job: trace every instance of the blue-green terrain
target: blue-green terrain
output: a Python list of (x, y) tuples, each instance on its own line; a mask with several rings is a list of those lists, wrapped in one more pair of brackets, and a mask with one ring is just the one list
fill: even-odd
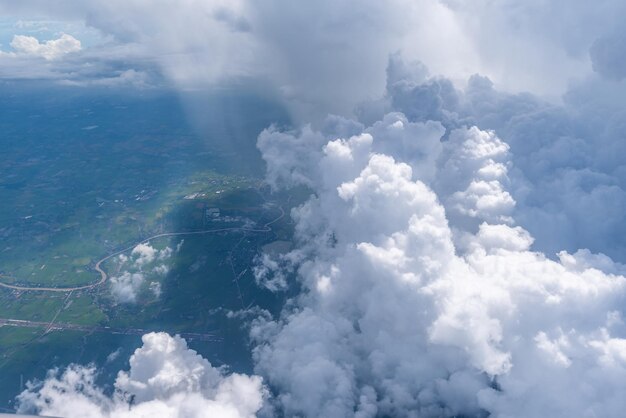
[[(288, 116), (276, 103), (232, 89), (185, 97), (161, 91), (125, 92), (48, 86), (29, 87), (8, 83), (0, 86), (0, 263), (0, 381), (0, 411), (13, 411), (13, 399), (30, 379), (43, 379), (49, 369), (75, 363), (99, 365), (103, 385), (110, 383), (134, 349), (141, 345), (141, 333), (154, 330), (179, 333), (187, 338), (191, 347), (217, 365), (228, 364), (235, 372), (252, 370), (244, 315), (233, 313), (258, 306), (276, 312), (283, 302), (256, 285), (252, 271), (253, 259), (265, 244), (290, 240), (289, 196), (272, 194), (262, 181), (264, 166), (255, 145), (258, 133), (272, 123), (289, 124)], [(113, 286), (134, 274), (142, 275), (130, 297)], [(135, 247), (141, 243), (156, 255), (145, 259)]]

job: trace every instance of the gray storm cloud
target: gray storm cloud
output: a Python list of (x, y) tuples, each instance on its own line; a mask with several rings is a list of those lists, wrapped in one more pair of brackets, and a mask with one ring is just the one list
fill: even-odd
[[(0, 13), (11, 16), (42, 16), (63, 21), (80, 22), (102, 33), (102, 42), (82, 52), (89, 59), (103, 66), (98, 73), (75, 60), (43, 73), (31, 70), (34, 76), (59, 77), (59, 71), (67, 78), (95, 78), (109, 71), (109, 78), (131, 70), (144, 73), (144, 84), (158, 83), (150, 67), (155, 66), (167, 81), (182, 89), (197, 89), (247, 77), (261, 80), (288, 102), (301, 120), (331, 113), (349, 114), (358, 102), (381, 95), (385, 88), (386, 57), (400, 49), (409, 58), (422, 60), (434, 73), (448, 75), (456, 84), (476, 72), (486, 75), (507, 91), (530, 91), (555, 97), (566, 91), (571, 81), (590, 76), (594, 67), (603, 73), (615, 74), (616, 68), (614, 49), (614, 34), (621, 31), (621, 17), (626, 11), (621, 1), (610, 0), (591, 3), (580, 1), (474, 2), (427, 0), (390, 0), (385, 2), (346, 0), (295, 4), (286, 0), (254, 1), (194, 0), (162, 1), (156, 6), (149, 0), (78, 1), (68, 0), (52, 3), (40, 0), (5, 1), (0, 1)], [(30, 63), (21, 63), (21, 69), (34, 66)], [(9, 74), (20, 75), (18, 68), (14, 68)]]
[[(623, 163), (620, 158), (626, 133), (622, 120), (624, 105), (620, 98), (626, 89), (626, 84), (593, 77), (572, 86), (564, 96), (561, 104), (550, 103), (532, 94), (512, 94), (498, 91), (488, 78), (476, 75), (470, 78), (465, 89), (457, 89), (448, 79), (441, 77), (429, 77), (422, 66), (408, 65), (399, 55), (393, 55), (389, 62), (387, 93), (383, 99), (363, 104), (359, 110), (360, 118), (367, 123), (372, 123), (388, 111), (403, 112), (411, 121), (439, 120), (449, 132), (458, 127), (475, 125), (483, 129), (494, 130), (506, 142), (511, 154), (512, 167), (509, 173), (509, 193), (516, 202), (510, 213), (535, 236), (537, 248), (551, 256), (562, 249), (570, 251), (585, 247), (608, 255), (623, 262), (626, 197), (624, 190)], [(453, 186), (466, 175), (451, 180), (443, 177), (433, 186), (439, 192), (446, 181)]]

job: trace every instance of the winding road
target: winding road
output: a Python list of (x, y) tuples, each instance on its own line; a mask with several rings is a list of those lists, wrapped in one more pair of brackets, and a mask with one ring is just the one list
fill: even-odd
[[(93, 269), (100, 274), (100, 280), (94, 283), (87, 285), (72, 287), (32, 287), (7, 284), (0, 281), (0, 287), (2, 287), (14, 290), (25, 291), (62, 292), (69, 292), (92, 289), (105, 283), (108, 278), (108, 274), (102, 269), (101, 264), (116, 256), (126, 252), (134, 248), (141, 243), (147, 243), (155, 239), (166, 237), (196, 235), (201, 235), (213, 233), (233, 231), (258, 232), (260, 233), (273, 231), (270, 226), (284, 217), (285, 213), (283, 208), (279, 207), (281, 214), (276, 218), (271, 221), (264, 224), (260, 229), (240, 227), (224, 228), (198, 231), (184, 232), (161, 233), (142, 240), (128, 247), (108, 255), (97, 262)], [(0, 274), (0, 279), (7, 277)]]
[[(53, 324), (46, 322), (10, 319), (0, 318), (0, 327), (4, 326), (38, 328), (44, 328), (46, 333), (55, 330), (67, 330), (94, 333), (92, 332), (129, 335), (143, 335), (154, 331), (149, 329), (133, 328), (119, 328), (104, 326), (96, 326), (65, 323), (55, 323)], [(217, 332), (208, 333), (186, 332), (174, 332), (171, 334), (176, 334), (187, 340), (212, 341), (222, 341)]]

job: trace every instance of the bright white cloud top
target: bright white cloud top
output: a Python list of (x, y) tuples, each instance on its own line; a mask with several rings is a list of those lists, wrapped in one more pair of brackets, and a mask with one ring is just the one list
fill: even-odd
[(266, 393), (261, 377), (236, 374), (225, 374), (223, 370), (214, 367), (194, 351), (188, 348), (184, 340), (164, 333), (151, 333), (143, 336), (143, 346), (137, 349), (130, 359), (130, 371), (120, 371), (115, 383), (115, 395), (108, 398), (94, 382), (96, 371), (93, 367), (72, 366), (61, 373), (51, 372), (48, 378), (38, 387), (32, 386), (19, 396), (20, 411), (38, 410), (42, 415), (72, 417), (192, 417), (252, 418), (261, 407)]
[[(269, 130), (260, 135), (259, 146), (267, 160), (272, 184), (306, 183), (317, 194), (291, 214), (296, 220), (300, 246), (285, 258), (296, 260), (300, 279), (307, 290), (298, 299), (297, 309), (286, 311), (278, 322), (261, 322), (255, 326), (257, 371), (278, 389), (278, 400), (288, 415), (337, 417), (414, 416), (479, 416), (486, 411), (496, 417), (522, 417), (619, 416), (625, 404), (620, 390), (626, 382), (626, 341), (622, 312), (626, 302), (626, 278), (612, 273), (623, 270), (623, 266), (587, 252), (561, 253), (556, 261), (530, 249), (534, 239), (510, 217), (514, 202), (507, 190), (508, 146), (494, 134), (474, 127), (454, 130), (446, 141), (440, 141), (441, 125), (408, 122), (403, 114), (391, 114), (364, 131), (343, 139), (327, 133), (328, 142), (320, 147), (321, 134), (307, 130), (292, 135)], [(315, 160), (295, 158), (287, 161), (276, 156), (308, 154)], [(311, 152), (301, 149), (307, 143)]]

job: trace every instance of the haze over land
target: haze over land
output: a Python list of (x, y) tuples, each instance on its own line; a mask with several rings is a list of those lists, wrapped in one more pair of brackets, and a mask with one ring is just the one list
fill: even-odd
[[(201, 0), (165, 1), (6, 1), (0, 0), (0, 78), (7, 95), (1, 106), (13, 115), (2, 118), (10, 151), (2, 192), (11, 197), (0, 228), (10, 245), (0, 270), (18, 289), (1, 294), (17, 319), (51, 324), (41, 337), (7, 333), (5, 366), (15, 379), (35, 349), (66, 330), (49, 332), (54, 322), (71, 326), (70, 294), (57, 300), (18, 286), (66, 286), (88, 282), (94, 262), (110, 253), (108, 286), (78, 295), (92, 331), (108, 326), (147, 331), (140, 343), (137, 336), (124, 341), (122, 351), (70, 358), (53, 354), (26, 375), (40, 378), (17, 397), (18, 411), (61, 416), (106, 416), (509, 417), (619, 417), (626, 406), (622, 391), (626, 381), (626, 173), (623, 159), (626, 135), (626, 60), (625, 3), (614, 0), (584, 1), (324, 1), (312, 3)], [(60, 137), (73, 153), (66, 157), (69, 174), (32, 171)], [(63, 102), (63, 113), (29, 112), (25, 96), (47, 98), (70, 95), (78, 99)], [(72, 191), (64, 181), (87, 171), (83, 156), (110, 163)], [(161, 233), (205, 233), (215, 225), (222, 235), (169, 236), (167, 243), (149, 240)], [(61, 189), (70, 214), (47, 218)], [(214, 345), (172, 336), (183, 333), (220, 336)], [(43, 128), (60, 115), (68, 119), (44, 141)], [(25, 152), (17, 137), (29, 137), (34, 145)], [(98, 120), (80, 104), (88, 97)], [(43, 255), (68, 259), (44, 264)], [(78, 212), (80, 199), (92, 204)], [(85, 339), (83, 352), (96, 343)], [(59, 367), (45, 376), (42, 369)]]

